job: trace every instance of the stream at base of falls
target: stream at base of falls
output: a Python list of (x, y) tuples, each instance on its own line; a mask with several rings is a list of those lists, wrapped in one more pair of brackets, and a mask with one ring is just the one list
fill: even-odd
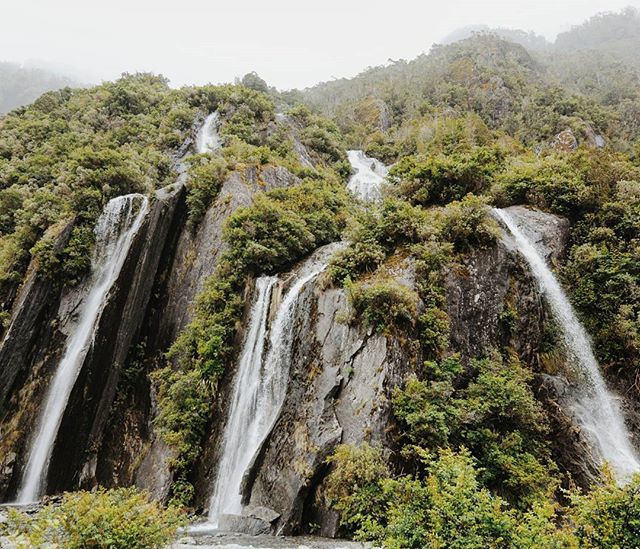
[(206, 536), (188, 537), (179, 539), (170, 549), (191, 549), (195, 547), (202, 549), (317, 549), (366, 549), (373, 548), (372, 544), (355, 542), (344, 540), (323, 538), (311, 536), (302, 536), (286, 537), (266, 535), (253, 536), (249, 535), (222, 533), (214, 533)]

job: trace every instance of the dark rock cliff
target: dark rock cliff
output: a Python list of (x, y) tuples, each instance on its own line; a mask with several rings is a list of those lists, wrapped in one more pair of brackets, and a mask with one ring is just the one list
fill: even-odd
[[(151, 371), (164, 361), (163, 356), (182, 329), (192, 319), (192, 306), (206, 279), (214, 272), (224, 248), (222, 228), (227, 218), (239, 207), (249, 205), (255, 193), (298, 183), (297, 178), (283, 168), (266, 167), (260, 174), (253, 168), (231, 174), (224, 183), (218, 197), (195, 230), (188, 230), (186, 223), (186, 211), (184, 206), (172, 229), (173, 242), (169, 243), (152, 291), (152, 298), (143, 323), (144, 327), (136, 342), (145, 350), (135, 359), (142, 363), (145, 371)], [(144, 377), (112, 411), (104, 437), (96, 454), (95, 475), (91, 480), (103, 485), (135, 484), (162, 500), (167, 497), (171, 481), (170, 462), (174, 453), (154, 431), (155, 404), (153, 389)]]

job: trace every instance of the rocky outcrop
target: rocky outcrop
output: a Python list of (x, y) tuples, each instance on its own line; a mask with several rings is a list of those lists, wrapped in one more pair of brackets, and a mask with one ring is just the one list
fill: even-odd
[(574, 150), (578, 147), (578, 142), (572, 130), (568, 129), (558, 133), (550, 144), (550, 146), (552, 149), (564, 152), (570, 152)]
[[(59, 359), (65, 337), (60, 328), (64, 321), (57, 316), (64, 300), (60, 285), (50, 278), (34, 259), (31, 264), (13, 306), (11, 322), (0, 346), (0, 393), (2, 397), (0, 404), (0, 501), (6, 500), (17, 488), (18, 477), (16, 473), (22, 464), (22, 458), (27, 440), (36, 419), (40, 404), (44, 398), (45, 384), (51, 372), (52, 364)], [(71, 221), (55, 239), (54, 250), (62, 250), (68, 240), (73, 226)]]
[[(344, 291), (330, 287), (320, 278), (305, 288), (297, 318), (288, 392), (278, 419), (246, 474), (243, 485), (243, 502), (251, 507), (268, 507), (278, 515), (271, 526), (277, 534), (303, 533), (309, 524), (320, 525), (320, 534), (333, 536), (338, 533), (338, 516), (323, 502), (322, 485), (328, 471), (327, 459), (340, 443), (359, 444), (365, 441), (391, 450), (393, 446), (393, 423), (389, 403), (391, 394), (422, 359), (403, 339), (377, 334), (358, 325), (350, 325), (343, 320), (348, 306)], [(501, 348), (510, 347), (537, 373), (536, 389), (552, 420), (552, 438), (561, 437), (554, 444), (554, 453), (559, 462), (578, 479), (589, 478), (591, 463), (583, 458), (589, 455), (583, 440), (576, 434), (569, 417), (562, 412), (549, 385), (550, 376), (542, 371), (540, 359), (548, 313), (525, 263), (506, 238), (488, 249), (475, 251), (445, 274), (446, 303), (451, 325), (451, 350), (460, 353), (464, 359), (484, 357)], [(554, 216), (521, 208), (513, 208), (512, 213), (521, 217), (528, 225), (529, 237), (545, 245), (549, 259), (556, 260), (563, 252), (567, 235), (567, 222)], [(415, 283), (412, 266), (408, 263), (393, 273), (398, 282), (413, 287)], [(237, 530), (250, 523), (236, 518), (233, 523)]]
[(91, 486), (95, 485), (96, 454), (115, 396), (120, 374), (127, 358), (131, 344), (137, 337), (141, 329), (166, 241), (180, 202), (184, 199), (184, 186), (174, 185), (156, 192), (144, 224), (133, 243), (118, 280), (110, 292), (109, 301), (103, 313), (91, 348), (85, 360), (79, 377), (68, 402), (51, 460), (49, 487), (50, 491), (56, 492), (78, 485)]
[[(512, 345), (524, 361), (532, 367), (537, 368), (537, 351), (540, 346), (546, 317), (545, 307), (527, 266), (519, 256), (510, 239), (505, 237), (496, 245), (488, 249), (475, 251), (462, 264), (457, 264), (447, 272), (445, 279), (447, 306), (451, 327), (451, 348), (465, 357), (483, 357), (504, 344)], [(517, 206), (507, 209), (511, 214), (522, 220), (527, 237), (543, 247), (547, 261), (555, 262), (563, 254), (568, 236), (568, 222), (560, 217)], [(511, 333), (504, 324), (506, 307), (510, 307), (517, 317)]]
[[(45, 345), (45, 335), (48, 331), (47, 323), (58, 306), (60, 295), (60, 286), (55, 284), (39, 266), (35, 259), (28, 269), (26, 276), (13, 304), (13, 312), (9, 326), (0, 344), (0, 412), (4, 411), (7, 398), (13, 391), (17, 379), (19, 385), (28, 370), (30, 362)], [(54, 253), (61, 251), (66, 244), (73, 228), (73, 222), (67, 224), (55, 239), (53, 249)]]
[[(289, 385), (279, 418), (247, 471), (243, 485), (243, 500), (252, 507), (268, 507), (278, 515), (273, 524), (274, 531), (280, 534), (301, 533), (304, 513), (324, 513), (322, 534), (336, 534), (336, 517), (329, 511), (317, 507), (313, 502), (316, 485), (322, 481), (327, 469), (326, 460), (341, 443), (357, 444), (367, 441), (376, 444), (387, 444), (388, 428), (390, 421), (389, 397), (392, 389), (400, 383), (415, 360), (401, 343), (356, 325), (350, 325), (343, 320), (348, 306), (345, 291), (334, 288), (325, 288), (326, 281), (321, 277), (305, 287), (299, 301), (294, 328), (296, 334), (292, 355)], [(408, 274), (403, 271), (397, 275), (405, 278)], [(236, 529), (243, 523), (235, 521)]]

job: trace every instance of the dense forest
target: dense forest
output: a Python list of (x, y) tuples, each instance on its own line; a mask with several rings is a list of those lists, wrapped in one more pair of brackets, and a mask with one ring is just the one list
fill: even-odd
[[(341, 536), (390, 548), (626, 548), (640, 545), (640, 471), (623, 477), (615, 465), (597, 457), (597, 445), (565, 404), (577, 380), (560, 319), (518, 254), (505, 241), (505, 226), (494, 211), (519, 207), (563, 235), (539, 239), (552, 250), (547, 258), (590, 338), (603, 378), (616, 395), (634, 452), (640, 449), (640, 66), (640, 13), (630, 9), (598, 15), (549, 42), (533, 34), (502, 29), (460, 33), (412, 61), (401, 60), (307, 89), (278, 92), (253, 72), (234, 85), (170, 88), (165, 78), (150, 74), (124, 74), (119, 80), (80, 90), (37, 81), (18, 99), (0, 89), (0, 112), (29, 99), (38, 86), (62, 87), (0, 117), (0, 330), (4, 335), (0, 355), (0, 493), (7, 502), (16, 496), (39, 406), (61, 352), (68, 305), (91, 279), (99, 220), (112, 199), (134, 193), (150, 198), (152, 223), (140, 233), (104, 313), (128, 323), (131, 296), (147, 283), (140, 318), (121, 333), (100, 325), (90, 346), (111, 351), (126, 331), (127, 347), (105, 360), (109, 375), (101, 377), (100, 353), (89, 350), (71, 395), (45, 481), (46, 494), (69, 492), (31, 518), (12, 512), (3, 528), (12, 539), (39, 546), (52, 541), (66, 547), (128, 547), (121, 518), (133, 507), (136, 533), (158, 548), (192, 515), (203, 515), (214, 502), (209, 489), (228, 442), (223, 430), (237, 398), (233, 388), (263, 302), (263, 324), (272, 335), (293, 288), (301, 294), (279, 347), (289, 353), (284, 395), (242, 479), (243, 507), (259, 509), (250, 518), (277, 533)], [(368, 202), (349, 192), (354, 150), (363, 151), (370, 165), (386, 165), (380, 199)], [(91, 507), (102, 510), (103, 526), (118, 541), (83, 545), (92, 528)], [(195, 144), (206, 121), (214, 120), (218, 145), (200, 150)], [(317, 254), (338, 241), (322, 268), (316, 268)], [(267, 372), (273, 345), (263, 333)], [(37, 280), (40, 306), (27, 304)], [(267, 521), (264, 508), (276, 509)]]

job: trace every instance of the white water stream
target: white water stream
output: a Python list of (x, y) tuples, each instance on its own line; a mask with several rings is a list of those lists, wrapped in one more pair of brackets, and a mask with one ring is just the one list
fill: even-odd
[(350, 163), (355, 172), (351, 177), (346, 187), (364, 201), (374, 201), (381, 199), (381, 187), (388, 172), (388, 168), (378, 160), (366, 156), (363, 151), (357, 150), (348, 150), (348, 158)]
[(300, 269), (281, 301), (273, 319), (269, 323), (269, 311), (274, 287), (280, 282), (278, 277), (265, 276), (257, 279), (254, 302), (250, 315), (250, 320), (235, 378), (232, 397), (215, 484), (209, 507), (209, 526), (216, 527), (222, 514), (240, 514), (242, 510), (241, 487), (244, 475), (256, 453), (273, 427), (285, 398), (287, 390), (292, 350), (295, 335), (294, 324), (302, 290), (306, 285), (326, 268), (328, 255), (335, 247), (328, 246), (310, 257)]
[(196, 149), (199, 154), (215, 151), (222, 146), (222, 142), (218, 132), (219, 116), (217, 111), (207, 116), (202, 126), (199, 130), (196, 137)]
[(590, 338), (578, 319), (566, 295), (558, 281), (535, 246), (522, 232), (513, 216), (505, 210), (493, 210), (498, 218), (502, 220), (513, 236), (518, 249), (527, 262), (544, 295), (561, 330), (567, 352), (577, 380), (577, 386), (571, 398), (571, 411), (578, 424), (583, 430), (601, 458), (609, 463), (619, 480), (623, 482), (633, 474), (640, 471), (640, 463), (631, 442), (617, 398), (608, 389), (592, 350)]
[(37, 500), (45, 490), (49, 463), (62, 418), (70, 395), (92, 341), (107, 300), (107, 294), (117, 279), (128, 253), (130, 246), (142, 223), (148, 210), (148, 199), (138, 193), (113, 198), (106, 206), (95, 227), (96, 242), (92, 265), (92, 274), (81, 298), (76, 321), (66, 343), (62, 358), (53, 375), (29, 449), (27, 461), (17, 498), (17, 503), (29, 503)]

